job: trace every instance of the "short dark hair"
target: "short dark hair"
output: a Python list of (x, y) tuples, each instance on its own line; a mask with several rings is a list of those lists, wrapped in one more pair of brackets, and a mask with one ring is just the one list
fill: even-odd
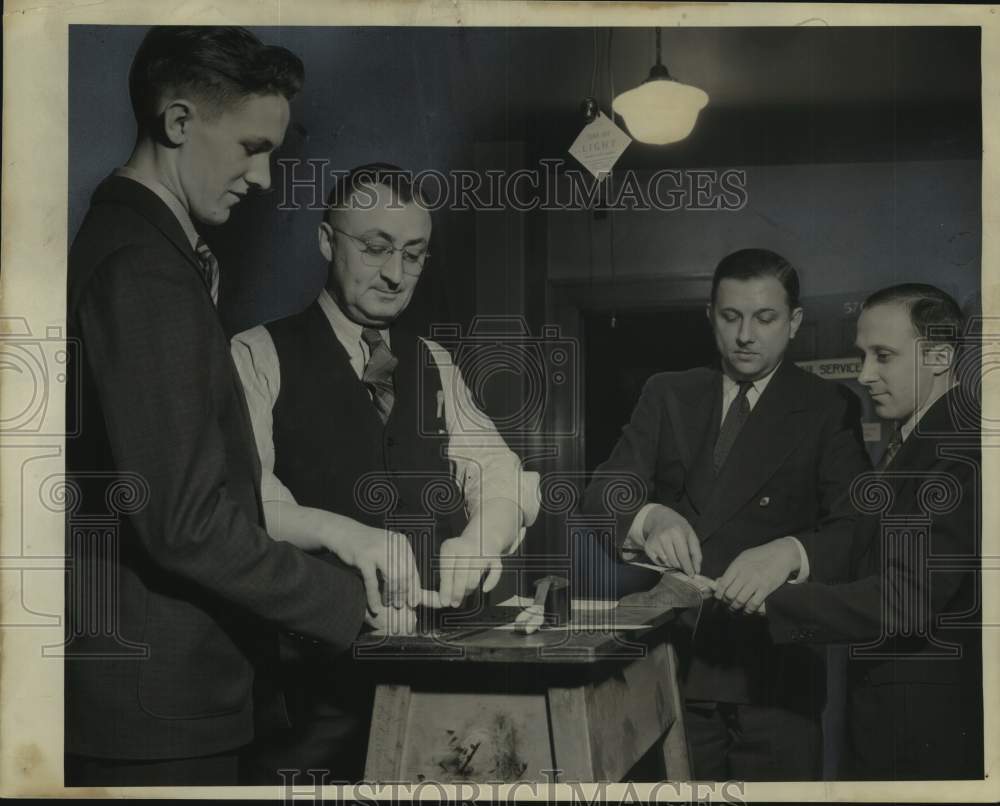
[(155, 128), (159, 104), (167, 93), (187, 93), (209, 102), (209, 115), (221, 111), (251, 95), (281, 95), (289, 100), (300, 91), (304, 81), (304, 68), (300, 59), (284, 47), (265, 45), (248, 30), (238, 27), (182, 26), (156, 26), (148, 31), (134, 57), (129, 76), (129, 88), (133, 111), (141, 132)]
[(897, 304), (904, 306), (908, 311), (912, 325), (919, 336), (939, 343), (956, 345), (961, 334), (964, 318), (960, 307), (954, 298), (942, 290), (930, 284), (914, 283), (904, 283), (881, 289), (870, 295), (863, 304), (864, 309), (880, 305)]
[(714, 304), (720, 282), (725, 279), (733, 279), (746, 280), (758, 277), (771, 276), (778, 280), (785, 289), (789, 307), (793, 310), (799, 307), (800, 288), (798, 275), (794, 267), (782, 256), (772, 251), (764, 249), (743, 249), (732, 253), (722, 259), (715, 269), (712, 281), (710, 301)]
[(426, 206), (426, 203), (418, 188), (413, 184), (411, 172), (390, 163), (376, 162), (355, 167), (345, 174), (335, 175), (333, 187), (328, 196), (325, 217), (328, 224), (332, 215), (336, 211), (346, 209), (351, 200), (363, 186), (383, 185), (390, 188), (396, 201), (405, 205), (415, 201)]

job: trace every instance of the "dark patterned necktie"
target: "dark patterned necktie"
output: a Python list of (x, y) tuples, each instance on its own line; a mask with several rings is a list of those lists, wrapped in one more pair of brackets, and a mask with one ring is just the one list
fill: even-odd
[(218, 261), (204, 240), (200, 237), (195, 248), (196, 255), (202, 268), (204, 279), (209, 290), (214, 305), (217, 305), (218, 299), (220, 276)]
[(875, 468), (876, 472), (881, 473), (886, 470), (901, 447), (903, 442), (900, 429), (896, 428), (883, 454)]
[(716, 475), (721, 470), (739, 434), (749, 417), (750, 413), (750, 407), (747, 395), (749, 391), (753, 386), (753, 382), (740, 382), (738, 393), (729, 407), (718, 436), (714, 451), (714, 468)]
[(379, 332), (371, 328), (364, 328), (361, 336), (370, 349), (370, 356), (363, 373), (362, 381), (372, 394), (372, 398), (383, 424), (387, 422), (394, 404), (393, 372), (399, 360), (392, 354)]

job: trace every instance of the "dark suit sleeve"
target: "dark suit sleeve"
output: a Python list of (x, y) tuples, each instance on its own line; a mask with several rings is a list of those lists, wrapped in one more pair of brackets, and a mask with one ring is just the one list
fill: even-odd
[[(885, 635), (892, 625), (907, 625), (908, 631), (923, 633), (931, 630), (938, 615), (944, 612), (962, 584), (968, 582), (970, 571), (956, 568), (928, 572), (927, 556), (961, 558), (974, 563), (977, 556), (978, 517), (976, 512), (977, 478), (974, 467), (967, 462), (946, 459), (936, 462), (927, 475), (948, 474), (957, 482), (962, 492), (961, 500), (948, 513), (931, 516), (928, 555), (913, 550), (914, 533), (906, 535), (906, 547), (901, 550), (891, 543), (883, 547), (880, 528), (869, 530), (872, 537), (859, 575), (853, 581), (829, 585), (813, 582), (782, 586), (766, 600), (766, 612), (772, 636), (776, 642), (803, 641), (825, 643), (871, 641)], [(899, 511), (920, 512), (916, 502), (909, 502), (907, 506), (898, 507)]]
[(823, 421), (824, 435), (817, 471), (819, 526), (814, 531), (796, 535), (802, 543), (809, 559), (811, 581), (832, 582), (847, 580), (852, 552), (852, 537), (857, 516), (850, 497), (850, 489), (854, 480), (860, 473), (870, 470), (871, 466), (861, 438), (860, 427), (860, 405), (856, 397), (846, 388), (839, 387)]
[(130, 519), (153, 564), (284, 628), (342, 648), (348, 646), (360, 629), (365, 611), (361, 579), (353, 572), (318, 561), (287, 543), (272, 540), (238, 505), (227, 490), (226, 449), (217, 407), (219, 360), (229, 360), (228, 349), (220, 359), (210, 347), (221, 336), (194, 272), (178, 272), (176, 264), (154, 249), (132, 248), (115, 253), (100, 266), (78, 304), (76, 316), (103, 410), (115, 466), (144, 476), (150, 488), (149, 504)]
[(597, 467), (584, 495), (583, 510), (588, 515), (614, 515), (616, 523), (615, 541), (620, 546), (625, 539), (637, 513), (648, 502), (649, 493), (654, 487), (661, 441), (664, 437), (664, 404), (654, 376), (645, 385), (630, 419), (607, 460)]

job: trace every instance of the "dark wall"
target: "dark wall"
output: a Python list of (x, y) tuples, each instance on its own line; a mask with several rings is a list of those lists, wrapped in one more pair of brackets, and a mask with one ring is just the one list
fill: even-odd
[[(486, 31), (455, 29), (285, 28), (253, 29), (265, 42), (284, 45), (301, 57), (306, 67), (306, 87), (292, 105), (292, 124), (276, 159), (328, 160), (330, 169), (343, 170), (372, 161), (392, 162), (412, 170), (473, 168), (473, 143), (497, 133), (481, 119), (503, 103), (509, 88), (507, 38)], [(237, 206), (228, 224), (204, 233), (224, 268), (220, 307), (229, 328), (234, 331), (301, 309), (315, 296), (325, 279), (325, 266), (316, 246), (316, 228), (322, 213), (307, 209), (311, 194), (308, 190), (291, 193), (292, 172), (276, 166), (273, 183), (279, 191)], [(134, 143), (135, 129), (128, 98), (126, 74), (145, 27), (72, 26), (70, 34), (69, 149), (69, 234), (72, 239), (84, 215), (90, 195), (101, 179), (126, 160)], [(474, 212), (445, 210), (434, 212), (433, 255), (414, 301), (414, 308), (431, 309), (437, 318), (467, 321), (473, 314), (475, 291)], [(298, 202), (300, 209), (277, 210), (281, 197)], [(308, 175), (300, 168), (296, 179)]]
[[(617, 215), (618, 269), (621, 275), (659, 273), (668, 265), (691, 271), (709, 271), (729, 234), (790, 240), (777, 244), (809, 265), (831, 264), (821, 275), (843, 292), (865, 285), (842, 267), (886, 266), (885, 277), (934, 274), (938, 263), (952, 273), (963, 296), (978, 287), (980, 117), (978, 28), (693, 29), (664, 30), (665, 58), (677, 77), (705, 87), (713, 99), (688, 140), (665, 147), (630, 145), (617, 169), (737, 167), (749, 170), (749, 205), (739, 213), (638, 213)], [(578, 101), (593, 90), (607, 109), (610, 92), (606, 41), (613, 36), (612, 66), (619, 90), (642, 79), (652, 58), (649, 30), (633, 29), (278, 27), (253, 29), (265, 41), (284, 45), (302, 57), (306, 67), (306, 88), (292, 105), (292, 122), (276, 160), (323, 160), (334, 171), (379, 159), (415, 170), (474, 169), (477, 143), (521, 142), (525, 167), (536, 167), (541, 158), (564, 158), (568, 169), (578, 167), (566, 150), (580, 129)], [(325, 267), (315, 242), (321, 212), (307, 207), (329, 184), (321, 174), (314, 189), (290, 190), (293, 179), (309, 179), (302, 162), (296, 174), (276, 166), (273, 193), (240, 204), (227, 225), (204, 232), (224, 267), (220, 312), (232, 332), (298, 310), (311, 300), (325, 281)], [(146, 28), (132, 26), (71, 26), (69, 42), (69, 236), (75, 235), (94, 186), (129, 156), (135, 133), (127, 92), (127, 69)], [(492, 264), (476, 251), (477, 214), (470, 210), (436, 210), (430, 259), (409, 314), (467, 324), (476, 311), (478, 269), (482, 291), (495, 285)], [(574, 277), (587, 265), (581, 223), (587, 213), (569, 211), (547, 216), (547, 230), (529, 246), (533, 305), (543, 311), (546, 279)], [(600, 221), (595, 227), (598, 275), (607, 272)], [(278, 209), (281, 201), (298, 203), (298, 209)], [(814, 293), (828, 293), (811, 280)]]

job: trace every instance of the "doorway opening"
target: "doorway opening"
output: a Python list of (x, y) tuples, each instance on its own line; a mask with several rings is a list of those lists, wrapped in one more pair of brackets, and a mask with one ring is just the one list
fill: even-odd
[(611, 327), (611, 314), (606, 311), (583, 311), (583, 324), (585, 367), (585, 469), (588, 474), (608, 456), (629, 418), (647, 379), (657, 372), (682, 370), (709, 364), (717, 358), (714, 340), (703, 306), (650, 311), (618, 312), (615, 327)]

